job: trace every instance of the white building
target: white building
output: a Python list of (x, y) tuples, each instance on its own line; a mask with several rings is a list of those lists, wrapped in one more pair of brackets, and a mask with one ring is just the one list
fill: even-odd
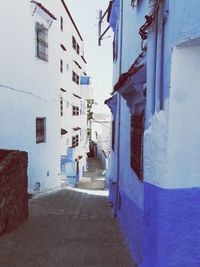
[(100, 159), (101, 159), (106, 170), (108, 167), (110, 154), (111, 138), (111, 115), (109, 114), (94, 113), (93, 115), (92, 126), (92, 139), (94, 146), (94, 154)]
[(89, 150), (89, 145), (87, 137), (87, 123), (86, 100), (92, 98), (92, 91), (90, 83), (90, 77), (87, 76), (86, 71), (86, 61), (84, 57), (84, 46), (83, 39), (64, 1), (60, 0), (59, 14), (60, 26), (60, 104), (61, 126), (61, 157), (62, 173), (65, 178), (69, 177), (73, 179), (74, 185), (78, 179), (82, 177), (87, 165), (87, 153)]
[(56, 18), (54, 14), (47, 10), (44, 6), (32, 1), (21, 0), (21, 1), (6, 1), (0, 11), (1, 21), (3, 27), (0, 27), (1, 43), (0, 56), (1, 60), (0, 69), (0, 122), (1, 126), (0, 135), (0, 147), (7, 149), (18, 149), (27, 151), (29, 158), (28, 170), (29, 184), (29, 190), (32, 191), (37, 188), (43, 190), (59, 185), (59, 150), (58, 146), (59, 140), (59, 118), (58, 93), (57, 88), (59, 81), (59, 77), (57, 74), (57, 56), (55, 52), (58, 45), (54, 37), (56, 29)]
[[(48, 0), (40, 2), (23, 0), (17, 1), (6, 1), (0, 10), (1, 22), (4, 27), (0, 27), (1, 42), (0, 56), (1, 60), (0, 69), (0, 122), (1, 126), (0, 135), (0, 148), (24, 150), (28, 152), (29, 162), (28, 166), (29, 188), (30, 192), (47, 190), (60, 185), (60, 155), (67, 155), (67, 147), (74, 146), (73, 141), (75, 139), (74, 159), (82, 157), (80, 168), (85, 165), (87, 148), (83, 150), (86, 143), (87, 120), (84, 111), (84, 99), (81, 94), (81, 76), (86, 76), (85, 69), (85, 61), (83, 53), (83, 40), (63, 0), (55, 2)], [(73, 112), (82, 113), (76, 116)]]

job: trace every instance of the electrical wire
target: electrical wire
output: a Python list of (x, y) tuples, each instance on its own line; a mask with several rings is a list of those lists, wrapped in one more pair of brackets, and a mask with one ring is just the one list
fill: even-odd
[(5, 88), (16, 92), (28, 95), (44, 102), (56, 102), (57, 100), (58, 99), (47, 100), (29, 91), (23, 90), (25, 89), (20, 89), (12, 87), (2, 84), (0, 84), (1, 89), (2, 88)]
[(60, 95), (58, 96), (60, 97), (50, 100), (48, 100), (41, 97), (40, 96), (33, 93), (29, 91), (27, 91), (23, 89), (15, 88), (7, 85), (1, 84), (0, 83), (0, 87), (3, 88), (11, 90), (16, 92), (19, 93), (27, 95), (37, 99), (46, 103), (53, 102), (59, 102), (61, 99), (65, 102), (72, 106), (72, 107), (76, 105), (72, 103), (65, 99)]

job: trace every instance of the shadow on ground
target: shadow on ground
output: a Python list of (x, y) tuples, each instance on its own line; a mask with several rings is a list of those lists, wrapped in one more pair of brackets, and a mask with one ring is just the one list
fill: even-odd
[(0, 239), (0, 266), (3, 267), (132, 267), (136, 266), (132, 262), (120, 231), (116, 221), (112, 216), (108, 207), (107, 198), (105, 195), (98, 195), (98, 192), (92, 191), (80, 191), (77, 189), (62, 189), (57, 191), (46, 194), (42, 194), (31, 200), (29, 204), (30, 214), (30, 218), (14, 232), (9, 234), (4, 234)]

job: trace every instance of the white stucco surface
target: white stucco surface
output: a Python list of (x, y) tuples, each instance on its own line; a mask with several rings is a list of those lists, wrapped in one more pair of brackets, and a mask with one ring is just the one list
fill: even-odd
[[(2, 25), (8, 25), (0, 28), (0, 33), (2, 40), (0, 54), (1, 59), (0, 70), (0, 122), (1, 126), (0, 135), (0, 148), (24, 150), (28, 152), (28, 166), (29, 190), (33, 191), (36, 182), (40, 182), (40, 186), (41, 191), (58, 186), (60, 184), (59, 177), (59, 138), (60, 134), (59, 119), (59, 100), (57, 88), (59, 75), (57, 71), (58, 61), (57, 49), (56, 26), (54, 21), (48, 32), (48, 41), (49, 45), (48, 54), (49, 58), (48, 62), (42, 60), (36, 57), (36, 42), (35, 23), (38, 22), (48, 28), (52, 19), (42, 11), (33, 13), (33, 7), (29, 1), (23, 0), (19, 2), (8, 1), (3, 4), (4, 8), (0, 10)], [(46, 117), (46, 139), (45, 143), (36, 144), (36, 117)]]
[(144, 181), (161, 187), (166, 179), (166, 163), (167, 155), (168, 125), (165, 112), (161, 111), (155, 113), (150, 122), (151, 126), (145, 130), (144, 137)]
[[(191, 188), (200, 186), (199, 176), (200, 170), (200, 143), (199, 139), (200, 133), (200, 125), (198, 124), (200, 111), (200, 93), (199, 89), (200, 79), (200, 46), (194, 46), (192, 41), (191, 47), (189, 43), (174, 48), (172, 58), (170, 97), (166, 102), (166, 110), (154, 113), (150, 123), (151, 126), (145, 131), (144, 140), (144, 161), (145, 181), (152, 184), (165, 188)], [(169, 105), (169, 111), (167, 108)]]

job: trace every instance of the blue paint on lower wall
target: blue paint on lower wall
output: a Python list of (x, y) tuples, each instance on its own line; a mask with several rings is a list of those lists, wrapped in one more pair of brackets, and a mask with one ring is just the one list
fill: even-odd
[(115, 209), (116, 200), (117, 192), (117, 183), (112, 182), (114, 181), (109, 180), (109, 200), (113, 205), (113, 213)]
[(200, 267), (200, 188), (182, 189), (164, 189), (145, 183), (144, 186), (144, 250), (142, 267)]
[(119, 199), (117, 215), (122, 231), (127, 242), (132, 256), (135, 262), (135, 263), (140, 264), (142, 260), (142, 252), (143, 230), (143, 212), (131, 199), (127, 197), (128, 196), (121, 191), (119, 193)]
[[(121, 227), (121, 229), (124, 235), (125, 240), (126, 240), (132, 256), (135, 262), (139, 264), (141, 262), (142, 258), (142, 248), (143, 228), (142, 230), (143, 224), (143, 211), (141, 211), (138, 207), (132, 200), (128, 198), (128, 196), (121, 191), (119, 191), (118, 201), (117, 208), (117, 218)], [(117, 183), (113, 183), (110, 179), (109, 182), (109, 201), (112, 202), (113, 206), (113, 212), (114, 214), (116, 204), (117, 188)]]

